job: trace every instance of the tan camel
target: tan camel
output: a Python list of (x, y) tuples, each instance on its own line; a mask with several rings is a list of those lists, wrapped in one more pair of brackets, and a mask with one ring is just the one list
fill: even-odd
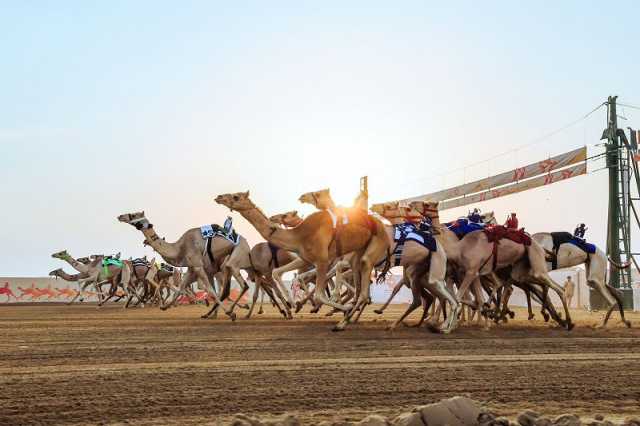
[[(95, 284), (95, 280), (84, 280), (80, 282), (81, 278), (88, 275), (85, 273), (79, 273), (71, 275), (66, 273), (63, 269), (59, 268), (52, 271), (47, 275), (63, 279), (69, 282), (77, 282), (79, 287), (74, 296), (67, 304), (72, 304), (88, 287)], [(81, 297), (81, 301), (83, 300)]]
[[(609, 305), (606, 314), (600, 327), (606, 326), (609, 318), (617, 304), (621, 315), (621, 320), (627, 327), (631, 327), (631, 323), (625, 319), (625, 315), (622, 305), (622, 301), (616, 289), (606, 284), (607, 258), (603, 251), (597, 248), (595, 253), (589, 254), (575, 245), (570, 243), (564, 243), (560, 245), (556, 253), (553, 246), (553, 238), (551, 233), (536, 233), (531, 237), (541, 245), (550, 257), (555, 257), (555, 262), (548, 262), (549, 270), (567, 268), (584, 264), (586, 271), (587, 283), (590, 287), (599, 292)], [(624, 266), (618, 265), (612, 262), (612, 266), (617, 268), (628, 267), (628, 265)]]
[[(399, 266), (403, 266), (403, 278), (408, 282), (413, 294), (413, 301), (404, 313), (389, 328), (394, 329), (410, 314), (421, 305), (423, 298), (423, 288), (427, 290), (434, 296), (451, 303), (455, 315), (450, 316), (443, 328), (438, 331), (448, 333), (454, 328), (457, 321), (458, 304), (453, 295), (447, 291), (445, 281), (447, 258), (445, 251), (437, 242), (435, 251), (431, 251), (417, 241), (409, 239), (405, 242), (400, 259)], [(324, 190), (303, 194), (299, 199), (303, 202), (309, 203), (320, 209), (325, 206), (328, 211), (337, 210), (335, 204), (331, 198), (329, 188)], [(396, 226), (383, 225), (387, 239), (388, 247), (395, 247), (395, 240)], [(389, 254), (385, 253), (377, 260), (376, 265), (388, 261)], [(375, 210), (376, 206), (372, 206), (373, 213), (380, 213)], [(337, 294), (340, 294), (339, 283)], [(396, 223), (404, 223), (404, 218), (402, 221)]]
[(70, 255), (68, 254), (67, 250), (62, 250), (62, 251), (54, 253), (51, 256), (54, 258), (60, 259), (68, 263), (75, 269), (79, 272), (83, 273), (88, 271), (89, 267), (87, 265), (89, 262), (89, 258), (84, 258), (87, 262), (81, 262), (75, 259)]
[[(242, 193), (226, 194), (217, 196), (215, 201), (241, 213), (267, 241), (286, 250), (295, 252), (308, 263), (314, 264), (317, 270), (317, 290), (314, 296), (323, 303), (346, 312), (344, 319), (335, 326), (334, 330), (343, 330), (349, 322), (354, 313), (369, 302), (369, 281), (375, 260), (385, 256), (389, 246), (383, 224), (362, 209), (348, 209), (340, 218), (334, 218), (330, 213), (323, 211), (311, 214), (297, 227), (290, 229), (283, 229), (269, 221), (267, 217), (249, 198), (249, 191)], [(357, 252), (352, 267), (362, 290), (355, 306), (342, 305), (329, 300), (324, 293), (327, 285), (327, 270), (334, 259), (350, 252)]]
[[(438, 227), (440, 232), (439, 241), (441, 241), (450, 259), (460, 268), (463, 278), (460, 283), (460, 289), (457, 296), (459, 301), (464, 300), (469, 289), (472, 284), (479, 287), (479, 280), (481, 276), (493, 274), (491, 279), (500, 282), (495, 272), (503, 268), (512, 266), (512, 275), (517, 281), (521, 281), (525, 278), (544, 287), (553, 289), (562, 301), (566, 316), (566, 320), (561, 320), (561, 325), (565, 326), (570, 330), (573, 326), (562, 288), (552, 280), (547, 271), (545, 253), (543, 248), (534, 239), (528, 247), (505, 238), (497, 242), (490, 242), (485, 231), (472, 231), (459, 240), (455, 234), (439, 222), (438, 202), (415, 201), (410, 203), (410, 207), (431, 219), (434, 227)], [(481, 303), (482, 295), (478, 294), (476, 298), (476, 304)]]
[[(130, 224), (143, 233), (146, 241), (167, 263), (175, 267), (188, 267), (183, 276), (178, 291), (174, 293), (172, 300), (167, 305), (171, 306), (181, 296), (185, 294), (186, 287), (197, 280), (200, 287), (209, 292), (215, 302), (209, 312), (202, 317), (207, 318), (221, 305), (221, 301), (212, 284), (213, 277), (222, 267), (222, 263), (233, 251), (235, 247), (233, 243), (222, 237), (217, 236), (213, 238), (209, 248), (206, 241), (203, 237), (199, 228), (192, 228), (186, 231), (176, 242), (170, 243), (159, 237), (143, 212), (121, 214), (117, 219), (121, 222)], [(223, 306), (224, 312), (234, 321), (236, 316), (232, 309), (227, 309)], [(245, 242), (244, 237), (239, 238)]]
[[(288, 258), (283, 262), (277, 262), (273, 268), (271, 274), (272, 277), (283, 293), (287, 295), (287, 299), (292, 307), (294, 303), (291, 293), (286, 288), (283, 281), (283, 275), (288, 272), (292, 271), (305, 272), (312, 268), (312, 266), (300, 258), (294, 253), (283, 250), (278, 248), (278, 252), (285, 252), (289, 254), (285, 255), (279, 254)], [(303, 221), (296, 210), (281, 214), (273, 215), (269, 219), (272, 223), (280, 225), (286, 228), (293, 228), (300, 225)], [(276, 246), (271, 245), (271, 247), (276, 248)]]

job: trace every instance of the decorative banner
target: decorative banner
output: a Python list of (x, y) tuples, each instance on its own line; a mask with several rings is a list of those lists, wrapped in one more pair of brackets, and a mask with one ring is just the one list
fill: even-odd
[[(77, 284), (58, 279), (45, 277), (22, 278), (12, 277), (0, 278), (0, 303), (16, 303), (25, 302), (29, 303), (40, 302), (67, 302), (72, 300), (77, 294), (79, 289)], [(81, 298), (85, 301), (98, 302), (98, 297), (93, 287), (84, 292)]]
[[(0, 277), (0, 304), (7, 303), (71, 302), (78, 293), (79, 287), (76, 283), (48, 277), (35, 277), (31, 278), (19, 277)], [(194, 289), (195, 299), (188, 296), (181, 296), (178, 300), (178, 304), (203, 303), (209, 296), (206, 291)], [(90, 286), (76, 299), (76, 303), (85, 302), (98, 302), (98, 296), (94, 286)], [(237, 299), (240, 294), (239, 286), (236, 281), (232, 280), (233, 287), (230, 291), (231, 300)], [(249, 282), (250, 291), (244, 294), (240, 301), (242, 303), (249, 303), (248, 295), (252, 294), (253, 284)], [(121, 288), (115, 293), (119, 296), (125, 296)], [(103, 285), (102, 290), (106, 293), (109, 289), (109, 285)]]
[(490, 190), (501, 186), (531, 178), (543, 174), (547, 174), (552, 171), (560, 169), (576, 163), (585, 162), (587, 154), (585, 146), (572, 151), (552, 157), (546, 160), (537, 162), (524, 167), (466, 184), (428, 194), (401, 200), (401, 204), (407, 204), (412, 201), (440, 201), (449, 200), (460, 197), (464, 197), (468, 198), (472, 194)]
[(571, 167), (527, 180), (495, 189), (464, 197), (446, 201), (440, 202), (439, 206), (439, 210), (444, 210), (476, 203), (528, 190), (547, 185), (571, 178), (577, 176), (586, 174), (586, 163), (582, 163)]

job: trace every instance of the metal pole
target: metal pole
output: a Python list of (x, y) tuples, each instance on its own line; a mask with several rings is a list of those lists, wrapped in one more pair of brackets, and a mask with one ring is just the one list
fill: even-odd
[[(617, 123), (616, 102), (617, 96), (608, 96), (608, 124), (607, 128), (608, 140), (606, 147), (607, 166), (609, 170), (609, 193), (607, 245), (607, 253), (613, 261), (620, 263), (620, 201), (619, 160), (619, 151), (620, 147), (617, 132)], [(610, 267), (610, 278), (609, 283), (615, 288), (620, 288), (620, 275), (617, 269)]]

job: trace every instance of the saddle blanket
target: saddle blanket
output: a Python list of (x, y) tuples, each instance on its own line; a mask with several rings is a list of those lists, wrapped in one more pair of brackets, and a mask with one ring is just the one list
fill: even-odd
[(201, 234), (203, 239), (211, 239), (215, 237), (221, 237), (226, 239), (236, 246), (239, 242), (240, 236), (233, 229), (230, 234), (225, 233), (223, 229), (219, 226), (215, 224), (211, 224), (209, 225), (204, 225), (200, 227)]
[(131, 261), (133, 266), (135, 267), (138, 266), (149, 266), (149, 265), (148, 261), (143, 258), (136, 258)]
[(111, 265), (113, 265), (122, 269), (123, 263), (121, 260), (109, 257), (110, 258), (104, 258), (102, 261), (102, 266), (107, 267)]
[(493, 225), (485, 227), (484, 231), (487, 236), (489, 242), (497, 242), (500, 240), (505, 238), (517, 243), (527, 246), (531, 245), (531, 238), (528, 234), (524, 232), (524, 229), (517, 230), (508, 228), (502, 225)]
[(448, 229), (455, 233), (458, 238), (461, 239), (467, 234), (476, 231), (485, 229), (485, 224), (471, 222), (466, 218), (460, 218), (455, 221), (444, 224)]
[(415, 224), (408, 222), (406, 223), (393, 225), (394, 227), (394, 241), (396, 244), (392, 254), (394, 258), (394, 265), (399, 266), (401, 261), (404, 245), (406, 241), (415, 241), (432, 252), (437, 251), (437, 244), (435, 239), (431, 233), (422, 231), (417, 228)]
[(588, 243), (583, 239), (576, 237), (568, 232), (552, 232), (551, 234), (553, 242), (553, 250), (556, 254), (561, 244), (569, 243), (574, 245), (586, 252), (588, 254), (592, 254), (596, 252), (596, 247), (594, 244)]

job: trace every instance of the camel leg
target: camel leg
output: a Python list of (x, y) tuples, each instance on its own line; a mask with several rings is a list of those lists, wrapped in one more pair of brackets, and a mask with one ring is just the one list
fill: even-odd
[(258, 296), (260, 292), (260, 289), (262, 285), (262, 279), (256, 275), (255, 280), (255, 286), (253, 294), (252, 302), (249, 310), (244, 319), (250, 319), (254, 309), (257, 302)]
[(427, 291), (423, 288), (420, 288), (421, 292), (421, 300), (423, 309), (423, 313), (420, 320), (412, 327), (421, 327), (424, 322), (430, 313), (431, 309), (434, 305), (435, 298)]
[[(199, 285), (203, 288), (209, 291), (214, 300), (211, 310), (202, 317), (207, 318), (220, 307), (221, 307), (230, 318), (235, 321), (236, 317), (235, 313), (226, 309), (222, 303), (225, 295), (222, 293), (222, 300), (215, 291), (203, 267), (201, 266), (195, 266), (191, 268), (197, 279)], [(184, 294), (186, 285), (184, 280), (182, 281), (180, 291), (177, 293)], [(228, 285), (223, 282), (221, 292), (225, 293), (225, 286), (228, 293)], [(174, 303), (176, 299), (174, 296)]]
[(402, 287), (402, 286), (406, 285), (406, 281), (405, 281), (404, 277), (398, 281), (392, 290), (392, 292), (388, 299), (382, 307), (373, 311), (377, 314), (383, 314), (384, 310), (388, 307), (391, 302), (395, 297)]
[(618, 293), (616, 289), (609, 285), (605, 284), (604, 288), (597, 286), (597, 288), (605, 299), (610, 305), (603, 321), (600, 327), (605, 327), (611, 314), (616, 306), (617, 305), (619, 309), (621, 317), (621, 321), (629, 328), (631, 327), (631, 323), (625, 318), (622, 300)]
[(478, 324), (484, 322), (483, 328), (487, 331), (490, 327), (487, 315), (482, 312), (482, 308), (484, 304), (484, 298), (482, 293), (482, 289), (479, 277), (474, 280), (473, 289), (476, 301), (477, 309), (478, 320)]
[(343, 320), (334, 327), (333, 331), (340, 331), (344, 329), (357, 309), (364, 310), (367, 305), (370, 304), (370, 292), (371, 276), (376, 260), (382, 258), (387, 250), (386, 240), (380, 241), (376, 239), (372, 239), (361, 257), (354, 254), (352, 261), (352, 267), (354, 283), (360, 285), (356, 287), (357, 300), (356, 304), (351, 310), (347, 312)]
[[(282, 303), (283, 309), (280, 311), (283, 312), (284, 311), (283, 315), (284, 315), (286, 319), (293, 319), (290, 309), (290, 305), (287, 299), (282, 293), (279, 287), (272, 277), (270, 285), (276, 297)], [(280, 307), (279, 303), (277, 307)]]
[(536, 317), (535, 316), (532, 310), (531, 294), (530, 290), (526, 289), (528, 290), (523, 290), (525, 293), (527, 302), (528, 314), (528, 320), (532, 320)]
[(549, 287), (556, 292), (562, 303), (566, 316), (566, 326), (567, 330), (573, 329), (574, 325), (571, 320), (569, 309), (566, 302), (563, 289), (550, 278), (546, 272), (541, 274), (537, 274), (536, 278), (540, 280)]
[(388, 327), (388, 330), (394, 330), (398, 325), (402, 323), (404, 319), (408, 316), (416, 309), (421, 305), (421, 291), (418, 284), (415, 279), (415, 267), (412, 265), (405, 268), (405, 276), (408, 282), (413, 296), (411, 304), (407, 308), (403, 314), (393, 323)]
[(314, 294), (316, 305), (320, 304), (324, 304), (338, 309), (342, 311), (347, 312), (352, 309), (352, 306), (345, 306), (338, 303), (332, 301), (326, 296), (325, 292), (327, 285), (327, 280), (328, 260), (321, 260), (316, 262), (316, 284)]
[(241, 271), (234, 266), (227, 266), (227, 269), (240, 285), (242, 290), (237, 298), (233, 302), (230, 308), (230, 311), (233, 312), (236, 306), (242, 298), (247, 291), (249, 290), (249, 286), (245, 280), (239, 272)]
[(284, 284), (282, 278), (283, 274), (287, 272), (296, 270), (301, 268), (307, 265), (305, 261), (299, 258), (291, 262), (278, 268), (273, 269), (272, 273), (272, 277), (279, 287), (283, 294), (287, 296), (287, 302), (290, 306), (292, 309), (294, 305), (293, 297)]
[(263, 306), (265, 293), (263, 288), (261, 288), (260, 297), (260, 306), (258, 312), (258, 314), (262, 314), (264, 313)]

